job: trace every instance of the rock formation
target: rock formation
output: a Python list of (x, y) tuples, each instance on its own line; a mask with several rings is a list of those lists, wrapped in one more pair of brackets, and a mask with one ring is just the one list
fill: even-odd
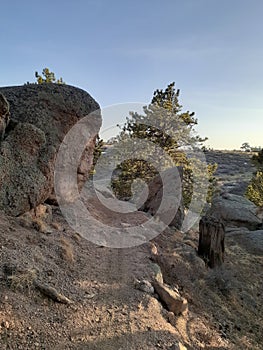
[(214, 198), (210, 209), (207, 214), (208, 215), (221, 219), (226, 226), (241, 227), (245, 227), (251, 230), (255, 230), (260, 228), (262, 224), (262, 220), (257, 216), (257, 209), (256, 205), (244, 197), (228, 193), (222, 193), (221, 195)]
[(4, 137), (5, 131), (6, 128), (9, 122), (10, 113), (9, 112), (9, 104), (5, 97), (0, 92), (0, 141), (2, 141)]
[(101, 124), (101, 119), (98, 103), (85, 91), (68, 85), (46, 84), (30, 84), (22, 86), (0, 88), (0, 92), (4, 95), (10, 106), (11, 121), (5, 131), (4, 139), (1, 144), (0, 161), (0, 210), (4, 210), (9, 215), (17, 216), (35, 207), (46, 200), (52, 195), (53, 189), (54, 169), (56, 154), (64, 137), (74, 124), (92, 112), (99, 111), (93, 114), (94, 126), (91, 131), (91, 136), (81, 158), (78, 171), (78, 179), (83, 183), (87, 177), (89, 171), (92, 164), (95, 139)]
[[(149, 184), (149, 192), (147, 200), (143, 204), (140, 209), (141, 210), (148, 213), (152, 215), (156, 215), (157, 211), (162, 222), (170, 226), (173, 226), (180, 230), (184, 217), (184, 209), (183, 200), (181, 196), (182, 176), (182, 170), (181, 166), (176, 168), (170, 168), (164, 171), (161, 175), (157, 175)], [(166, 204), (162, 207), (160, 206), (165, 196)], [(146, 194), (142, 193), (142, 198), (144, 198)]]

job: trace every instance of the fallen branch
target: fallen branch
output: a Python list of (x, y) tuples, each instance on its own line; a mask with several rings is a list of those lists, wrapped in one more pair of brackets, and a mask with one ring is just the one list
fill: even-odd
[(57, 291), (56, 289), (46, 284), (41, 284), (40, 282), (36, 281), (34, 281), (35, 286), (40, 292), (54, 301), (59, 302), (65, 304), (72, 304), (73, 302), (65, 296)]

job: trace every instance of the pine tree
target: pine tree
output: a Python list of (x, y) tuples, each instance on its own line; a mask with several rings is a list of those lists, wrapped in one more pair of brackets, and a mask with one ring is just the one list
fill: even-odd
[[(173, 82), (167, 86), (165, 90), (155, 90), (150, 106), (144, 106), (144, 111), (145, 115), (141, 115), (136, 112), (131, 112), (129, 118), (126, 118), (126, 122), (117, 139), (122, 145), (120, 152), (125, 153), (124, 141), (136, 138), (149, 141), (145, 146), (145, 155), (147, 155), (148, 161), (140, 157), (126, 160), (120, 164), (117, 171), (118, 175), (113, 178), (112, 185), (113, 189), (118, 197), (128, 199), (132, 196), (131, 189), (131, 183), (138, 177), (142, 178), (147, 184), (158, 172), (151, 162), (151, 158), (160, 160), (159, 169), (163, 170), (174, 165), (183, 166), (184, 170), (183, 174), (183, 195), (186, 206), (190, 203), (193, 190), (193, 171), (199, 171), (197, 166), (193, 170), (193, 164), (187, 159), (187, 155), (183, 148), (184, 146), (195, 148), (201, 145), (207, 139), (193, 134), (193, 128), (197, 123), (197, 119), (194, 118), (194, 113), (187, 112), (182, 112), (182, 107), (179, 102), (179, 97), (180, 91), (175, 89), (175, 83)], [(153, 152), (150, 145), (156, 145), (156, 150)], [(149, 149), (146, 148), (149, 143)], [(200, 173), (200, 179), (203, 174)], [(210, 166), (210, 173), (212, 168)]]

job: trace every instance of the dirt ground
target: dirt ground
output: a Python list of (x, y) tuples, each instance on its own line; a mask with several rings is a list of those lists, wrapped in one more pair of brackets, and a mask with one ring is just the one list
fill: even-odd
[[(179, 289), (182, 295), (188, 299), (189, 305), (188, 314), (174, 317), (164, 308), (155, 297), (135, 289), (134, 278), (152, 280), (152, 263), (151, 244), (146, 244), (136, 248), (124, 249), (110, 249), (93, 245), (72, 231), (57, 211), (53, 218), (60, 230), (47, 235), (34, 230), (21, 227), (14, 219), (2, 216), (0, 233), (1, 241), (1, 264), (2, 268), (0, 284), (1, 299), (0, 308), (0, 349), (168, 349), (179, 340), (188, 349), (261, 349), (262, 321), (262, 252), (256, 251), (251, 254), (230, 236), (227, 239), (227, 248), (225, 266), (218, 270), (209, 270), (195, 252), (197, 241), (197, 233), (193, 232), (184, 235), (168, 230), (157, 238), (154, 243), (158, 253), (154, 258), (161, 267), (166, 283)], [(32, 284), (32, 275), (37, 276), (39, 280), (53, 287), (74, 302), (68, 305), (57, 303), (41, 294)], [(7, 268), (13, 268), (13, 278), (7, 280), (4, 273)]]
[[(7, 217), (0, 213), (0, 349), (42, 349), (141, 350), (167, 349), (210, 350), (237, 349), (258, 350), (262, 349), (262, 324), (263, 319), (262, 300), (263, 281), (262, 270), (262, 246), (258, 246), (253, 240), (244, 240), (242, 232), (227, 232), (226, 237), (226, 247), (225, 262), (221, 268), (212, 270), (207, 267), (204, 261), (197, 256), (198, 232), (194, 230), (184, 234), (170, 228), (150, 242), (134, 248), (120, 249), (107, 248), (91, 243), (72, 230), (65, 221), (58, 207), (53, 207), (52, 230), (45, 233), (40, 228), (24, 227), (19, 219)], [(158, 263), (161, 268), (165, 283), (179, 290), (180, 294), (188, 300), (188, 312), (176, 317), (166, 309), (154, 295), (150, 295), (135, 288), (135, 279), (152, 281), (153, 276), (153, 263)], [(55, 289), (70, 300), (67, 304), (59, 303), (44, 295), (35, 285), (35, 280)], [(132, 223), (136, 223), (135, 217), (131, 217)]]

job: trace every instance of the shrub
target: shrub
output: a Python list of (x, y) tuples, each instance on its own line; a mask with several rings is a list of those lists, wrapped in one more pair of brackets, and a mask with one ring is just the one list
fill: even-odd
[(48, 69), (49, 68), (44, 68), (42, 72), (42, 76), (38, 74), (37, 70), (35, 73), (35, 76), (37, 80), (37, 84), (50, 83), (65, 84), (65, 83), (62, 78), (56, 79), (55, 74)]
[(247, 198), (258, 206), (263, 206), (263, 172), (259, 171), (257, 171), (255, 175), (253, 177), (250, 184), (248, 186), (245, 194)]

